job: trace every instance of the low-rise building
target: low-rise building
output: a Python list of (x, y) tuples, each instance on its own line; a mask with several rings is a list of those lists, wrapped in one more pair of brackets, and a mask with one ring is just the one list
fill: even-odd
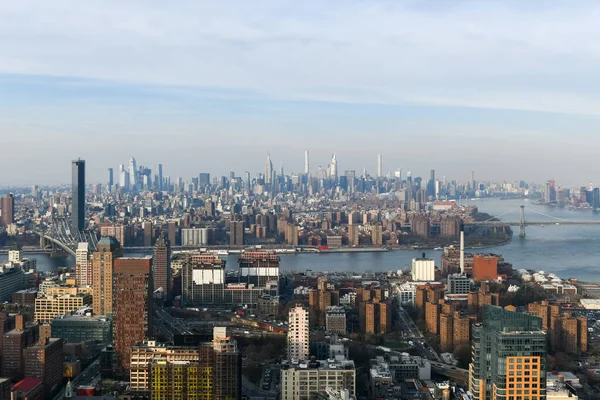
[(411, 356), (407, 353), (400, 353), (402, 354), (399, 356), (392, 355), (387, 358), (388, 366), (396, 383), (406, 379), (410, 379), (431, 380), (431, 365), (429, 361), (417, 356)]
[(96, 341), (107, 344), (111, 343), (113, 339), (112, 324), (112, 320), (104, 316), (69, 315), (65, 315), (51, 321), (51, 335), (55, 338), (62, 338), (65, 342), (76, 343), (91, 341)]
[(342, 360), (329, 359), (327, 360), (312, 360), (307, 362), (296, 364), (291, 364), (286, 361), (282, 364), (281, 373), (281, 399), (286, 400), (309, 399), (317, 393), (324, 392), (328, 389), (339, 391), (346, 389), (350, 395), (354, 395), (356, 388), (356, 374), (354, 362), (346, 359)]
[(35, 304), (34, 320), (39, 323), (48, 323), (58, 316), (72, 313), (86, 305), (91, 304), (92, 299), (89, 294), (79, 294), (75, 295), (69, 294), (57, 296), (49, 295), (36, 299)]

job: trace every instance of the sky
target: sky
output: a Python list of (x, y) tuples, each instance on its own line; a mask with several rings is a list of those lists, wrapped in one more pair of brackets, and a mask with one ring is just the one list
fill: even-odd
[(352, 169), (376, 173), (377, 154), (382, 154), (384, 171), (412, 170), (414, 176), (427, 176), (432, 168), (438, 177), (466, 181), (473, 169), (477, 180), (536, 181), (551, 179), (571, 186), (600, 181), (600, 163), (596, 162), (600, 141), (600, 31), (600, 3), (596, 1), (417, 1), (405, 0), (251, 1), (68, 0), (0, 1), (0, 186), (69, 183), (71, 159), (86, 159), (88, 183), (107, 182), (107, 168), (127, 164), (130, 157), (153, 170), (162, 162), (165, 175), (189, 179), (202, 171), (217, 175), (264, 172), (265, 157), (270, 154), (275, 167), (289, 173), (304, 170), (304, 150), (310, 150), (311, 171), (327, 165), (335, 152), (339, 170)]

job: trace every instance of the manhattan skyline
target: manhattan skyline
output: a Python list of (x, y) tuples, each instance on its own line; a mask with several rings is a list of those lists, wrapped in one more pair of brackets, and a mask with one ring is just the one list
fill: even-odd
[(542, 182), (550, 178), (572, 185), (600, 181), (600, 167), (588, 161), (595, 157), (600, 125), (595, 73), (600, 63), (595, 45), (600, 33), (594, 22), (599, 10), (595, 2), (584, 1), (575, 3), (457, 2), (433, 7), (425, 2), (293, 2), (262, 2), (235, 6), (192, 1), (175, 6), (142, 2), (51, 2), (32, 1), (0, 5), (0, 15), (12, 23), (0, 27), (3, 49), (0, 59), (0, 135), (5, 149), (0, 158), (0, 169), (12, 171), (0, 177), (0, 186), (67, 183), (68, 172), (62, 160), (80, 157), (87, 160), (89, 182), (105, 181), (105, 168), (118, 166), (133, 155), (165, 165), (169, 177), (186, 177), (204, 170), (216, 175), (262, 171), (266, 154), (270, 153), (275, 169), (304, 172), (304, 150), (309, 148), (311, 169), (327, 165), (332, 153), (339, 155), (339, 168), (377, 173), (376, 154), (383, 154), (383, 173), (400, 168), (424, 175), (432, 168), (453, 179), (466, 179), (473, 168), (481, 180), (525, 180)]

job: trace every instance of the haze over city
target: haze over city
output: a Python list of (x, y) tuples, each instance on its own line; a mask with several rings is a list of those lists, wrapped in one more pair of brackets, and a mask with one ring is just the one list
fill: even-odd
[(597, 84), (599, 28), (594, 24), (598, 17), (597, 2), (453, 2), (449, 4), (418, 2), (273, 2), (231, 3), (185, 2), (176, 5), (135, 1), (126, 2), (20, 1), (0, 4), (0, 57), (0, 131), (4, 148), (17, 150), (2, 153), (0, 170), (12, 169), (0, 177), (0, 185), (69, 183), (69, 171), (63, 159), (81, 157), (88, 161), (88, 182), (104, 182), (107, 168), (126, 162), (132, 155), (151, 168), (162, 162), (167, 175), (186, 179), (202, 170), (218, 175), (262, 171), (267, 152), (278, 169), (283, 163), (286, 173), (303, 171), (303, 151), (310, 148), (313, 167), (326, 166), (333, 152), (338, 155), (340, 169), (376, 171), (376, 154), (383, 155), (385, 173), (400, 168), (425, 176), (432, 167), (450, 179), (467, 180), (473, 168), (479, 180), (544, 180), (552, 178), (564, 184), (578, 185), (596, 181), (600, 168), (591, 162), (598, 144), (598, 95)]

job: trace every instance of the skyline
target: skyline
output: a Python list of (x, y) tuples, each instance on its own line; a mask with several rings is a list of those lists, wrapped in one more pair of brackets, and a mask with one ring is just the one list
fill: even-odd
[[(497, 180), (480, 178), (474, 169), (467, 171), (468, 178), (449, 176), (440, 171), (435, 169), (417, 170), (401, 168), (387, 168), (381, 152), (375, 155), (376, 159), (370, 169), (364, 164), (362, 170), (351, 166), (340, 168), (338, 162), (337, 153), (330, 154), (329, 162), (320, 163), (313, 167), (312, 160), (309, 164), (310, 176), (314, 177), (320, 169), (327, 177), (344, 176), (347, 170), (355, 172), (355, 177), (366, 176), (375, 179), (385, 178), (398, 179), (397, 173), (400, 172), (402, 181), (407, 180), (407, 172), (414, 179), (420, 177), (424, 183), (429, 182), (433, 172), (435, 175), (435, 180), (440, 182), (444, 181), (465, 184), (475, 181), (483, 183), (517, 183), (522, 181), (528, 184), (542, 185), (552, 181), (559, 187), (577, 188), (582, 187), (598, 187), (594, 182), (590, 182), (578, 184), (570, 184), (559, 181), (551, 177), (538, 181), (530, 181), (518, 178)], [(215, 173), (211, 170), (190, 171), (181, 177), (168, 174), (168, 166), (161, 162), (141, 163), (137, 164), (136, 157), (132, 156), (126, 161), (121, 162), (115, 166), (91, 168), (95, 175), (105, 175), (97, 180), (86, 180), (90, 168), (85, 167), (86, 185), (106, 184), (111, 181), (118, 185), (122, 178), (118, 169), (122, 166), (126, 174), (127, 184), (133, 185), (132, 171), (138, 171), (138, 167), (150, 170), (152, 177), (158, 175), (173, 182), (180, 178), (185, 184), (204, 173), (208, 173), (212, 181), (219, 178), (228, 178), (232, 172), (236, 178), (246, 179), (248, 175), (253, 178), (266, 177), (267, 168), (271, 165), (270, 172), (280, 176), (283, 167), (284, 176), (305, 175), (307, 165), (306, 161), (307, 154), (313, 154), (308, 150), (304, 150), (303, 155), (302, 168), (297, 170), (288, 170), (284, 164), (275, 165), (268, 152), (265, 158), (267, 164), (263, 163), (263, 168), (256, 171), (249, 171), (243, 168), (236, 171), (231, 169), (223, 173)], [(0, 189), (13, 188), (25, 188), (29, 186), (60, 186), (69, 185), (69, 181), (55, 183), (36, 182), (28, 184), (16, 184), (0, 185)], [(381, 160), (383, 174), (378, 174)], [(77, 158), (84, 163), (89, 164), (81, 157)]]
[(67, 183), (69, 178), (63, 160), (79, 157), (88, 160), (89, 182), (104, 181), (105, 168), (117, 166), (135, 153), (164, 164), (170, 177), (185, 177), (203, 170), (225, 176), (229, 170), (261, 172), (267, 152), (278, 170), (283, 159), (286, 171), (303, 172), (302, 151), (309, 148), (311, 169), (326, 165), (333, 152), (340, 156), (340, 169), (377, 171), (376, 154), (382, 153), (384, 174), (397, 168), (427, 171), (432, 168), (456, 179), (467, 179), (472, 168), (482, 180), (522, 180), (542, 182), (550, 178), (573, 185), (600, 181), (600, 167), (589, 161), (595, 158), (600, 124), (595, 72), (600, 65), (600, 29), (594, 23), (600, 8), (592, 1), (540, 3), (493, 2), (438, 4), (417, 1), (401, 2), (286, 2), (262, 1), (233, 7), (205, 2), (182, 2), (176, 6), (138, 1), (81, 3), (59, 0), (52, 3), (29, 1), (0, 5), (0, 14), (8, 23), (0, 27), (0, 133), (5, 147), (16, 151), (2, 152), (0, 169), (12, 171), (0, 177), (0, 186)]

